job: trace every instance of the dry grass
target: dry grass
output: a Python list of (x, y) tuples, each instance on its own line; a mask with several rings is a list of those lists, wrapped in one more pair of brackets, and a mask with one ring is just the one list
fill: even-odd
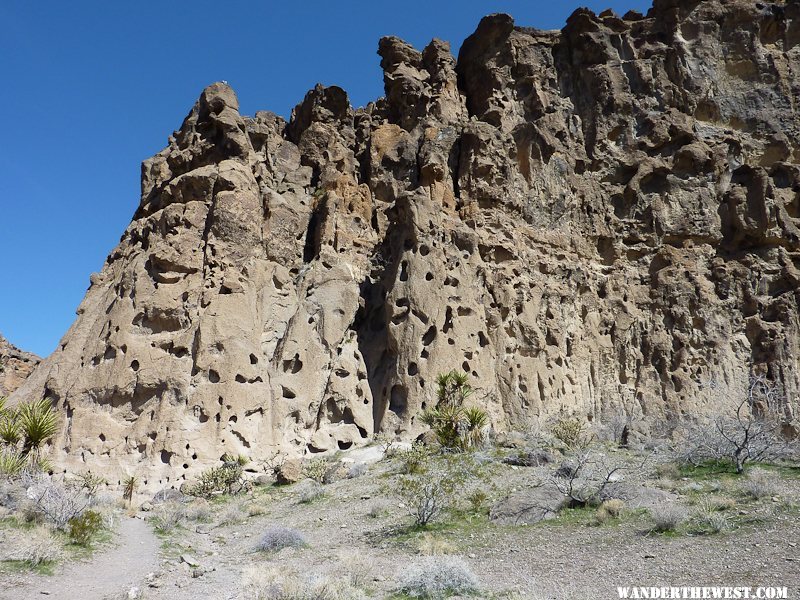
[(31, 529), (25, 529), (15, 532), (14, 543), (3, 543), (0, 547), (0, 555), (3, 561), (20, 561), (33, 567), (57, 561), (62, 557), (62, 546), (47, 527), (36, 527)]
[(360, 600), (366, 598), (363, 592), (340, 578), (331, 578), (321, 574), (309, 573), (299, 574), (282, 568), (275, 567), (267, 569), (257, 568), (252, 568), (245, 571), (244, 576), (245, 597), (254, 600)]

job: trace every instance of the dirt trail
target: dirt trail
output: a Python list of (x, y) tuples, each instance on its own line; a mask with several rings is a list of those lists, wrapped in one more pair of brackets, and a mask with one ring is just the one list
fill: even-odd
[(123, 517), (116, 528), (114, 544), (111, 548), (97, 553), (89, 560), (64, 564), (53, 576), (26, 575), (14, 584), (14, 590), (0, 590), (0, 599), (28, 600), (50, 598), (61, 600), (101, 600), (124, 594), (132, 587), (140, 585), (146, 575), (158, 569), (159, 542), (147, 523), (139, 519)]

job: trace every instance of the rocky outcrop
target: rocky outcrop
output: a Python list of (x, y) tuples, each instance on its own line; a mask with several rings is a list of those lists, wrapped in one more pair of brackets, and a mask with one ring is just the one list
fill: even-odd
[(41, 360), (38, 356), (21, 350), (12, 345), (0, 334), (0, 397), (5, 397), (17, 390), (31, 373)]
[(379, 429), (412, 438), (422, 430), (417, 414), (432, 402), (435, 375), (454, 368), (468, 372), (497, 430), (562, 412), (597, 420), (621, 413), (637, 418), (644, 429), (713, 409), (736, 397), (751, 369), (765, 371), (784, 393), (788, 419), (797, 411), (800, 350), (800, 151), (796, 100), (800, 95), (800, 4), (794, 1), (657, 0), (649, 15), (575, 12), (561, 32), (518, 27), (506, 14), (485, 17), (454, 60), (446, 43), (435, 40), (421, 52), (394, 37), (378, 44), (387, 96), (356, 111), (341, 88), (316, 86), (294, 110), (289, 123), (269, 112), (241, 116), (234, 91), (220, 82), (207, 88), (164, 150), (142, 165), (142, 199), (131, 223), (91, 286), (64, 341), (16, 394), (15, 400), (44, 395), (63, 411), (65, 421), (56, 441), (64, 467), (143, 472), (154, 486), (176, 482), (231, 451), (261, 459), (278, 446), (293, 453), (331, 451), (362, 443)]

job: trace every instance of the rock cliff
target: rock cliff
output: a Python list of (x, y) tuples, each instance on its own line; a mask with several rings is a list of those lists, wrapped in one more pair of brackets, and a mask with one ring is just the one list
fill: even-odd
[(0, 397), (7, 396), (17, 390), (31, 373), (41, 360), (38, 356), (21, 350), (12, 345), (0, 334)]
[(207, 87), (165, 149), (142, 165), (142, 198), (131, 223), (91, 284), (72, 329), (13, 398), (49, 397), (65, 414), (55, 445), (63, 467), (143, 473), (152, 485), (174, 484), (231, 451), (260, 459), (277, 447), (296, 453), (340, 450), (366, 441), (378, 429), (410, 437), (420, 434), (419, 411), (432, 403), (435, 376), (453, 368), (467, 371), (497, 430), (562, 412), (597, 420), (620, 413), (636, 418), (644, 429), (715, 409), (736, 396), (751, 369), (765, 371), (785, 394), (787, 417), (794, 417), (800, 385), (800, 141), (800, 1), (657, 0), (648, 14), (575, 11), (561, 32), (520, 27), (506, 14), (485, 17), (454, 59), (447, 43), (435, 39), (422, 52), (391, 36), (378, 43), (386, 95), (363, 109), (352, 109), (344, 89), (316, 86), (294, 110), (288, 123), (270, 112), (241, 116), (234, 91), (220, 82)]

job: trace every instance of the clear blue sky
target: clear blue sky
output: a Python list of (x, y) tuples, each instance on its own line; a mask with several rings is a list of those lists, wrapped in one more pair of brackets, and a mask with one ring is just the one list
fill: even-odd
[(397, 35), (421, 49), (433, 36), (450, 41), (454, 54), (485, 13), (509, 12), (519, 25), (548, 29), (561, 28), (569, 14), (581, 4), (598, 11), (611, 7), (621, 14), (631, 8), (646, 12), (651, 0), (576, 0), (460, 1), (407, 0), (403, 2), (306, 0), (256, 2), (192, 0), (81, 1), (43, 0), (0, 3), (0, 66), (4, 136), (0, 148), (0, 331), (14, 344), (44, 356), (51, 352), (72, 322), (92, 272), (100, 270), (108, 253), (117, 243), (138, 204), (140, 162), (163, 148), (171, 132), (177, 128), (204, 86), (225, 79), (236, 89), (244, 115), (263, 109), (286, 115), (316, 82), (346, 88), (354, 105), (360, 106), (382, 95), (382, 77), (376, 50), (380, 36)]

